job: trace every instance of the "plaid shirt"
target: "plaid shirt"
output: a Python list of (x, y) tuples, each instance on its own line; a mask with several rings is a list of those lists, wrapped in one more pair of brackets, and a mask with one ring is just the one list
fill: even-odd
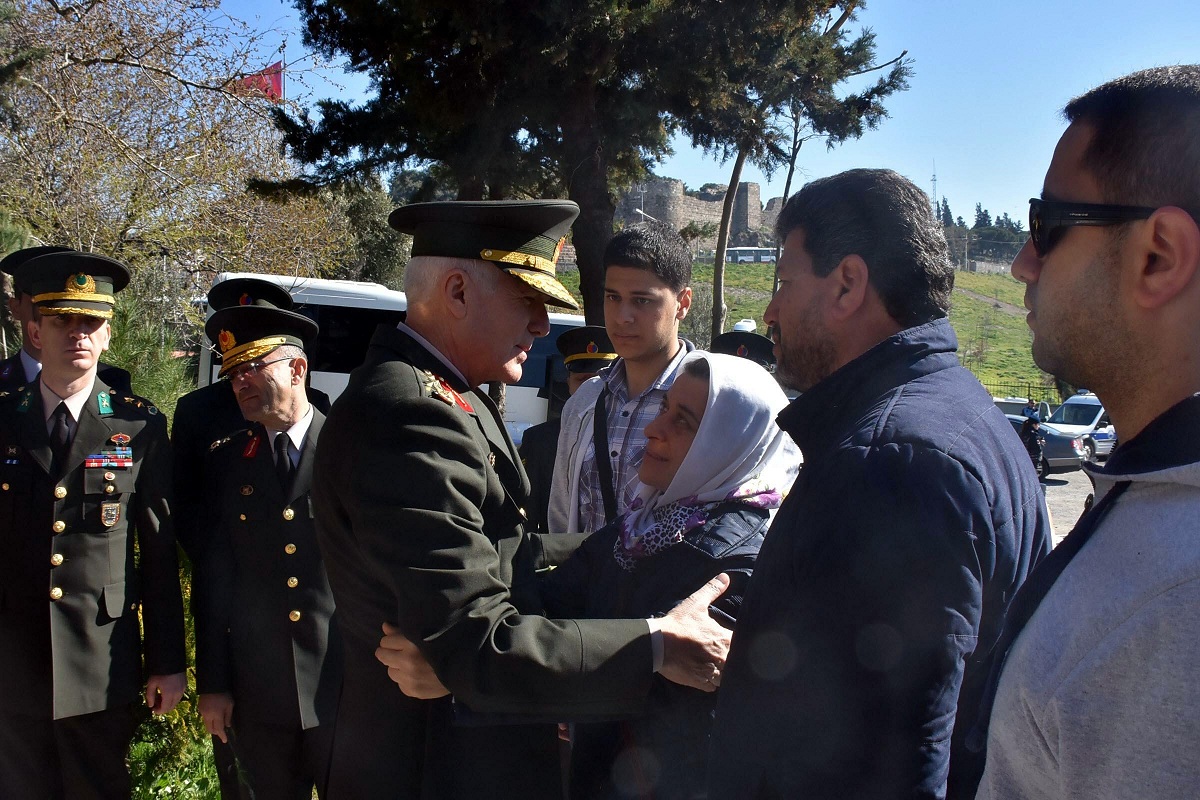
[[(618, 517), (625, 512), (636, 496), (640, 484), (638, 473), (646, 445), (644, 427), (658, 415), (666, 393), (674, 381), (685, 355), (696, 347), (685, 339), (680, 339), (682, 347), (655, 382), (638, 396), (630, 398), (624, 360), (619, 359), (601, 375), (607, 386), (606, 402), (609, 455), (612, 466)], [(580, 476), (580, 500), (579, 504), (580, 530), (587, 533), (595, 532), (606, 524), (601, 481), (596, 459), (594, 436), (589, 435)]]

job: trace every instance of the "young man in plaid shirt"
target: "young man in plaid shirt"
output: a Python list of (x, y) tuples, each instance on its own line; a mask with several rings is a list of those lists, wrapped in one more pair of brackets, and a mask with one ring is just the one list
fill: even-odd
[[(619, 357), (602, 375), (587, 382), (564, 406), (548, 514), (550, 532), (594, 532), (626, 511), (638, 487), (637, 472), (647, 442), (642, 430), (659, 412), (661, 401), (672, 384), (685, 354), (695, 346), (679, 337), (678, 328), (691, 306), (691, 255), (684, 241), (667, 226), (653, 224), (624, 230), (612, 239), (605, 250), (605, 327)], [(598, 452), (597, 442), (606, 443)]]

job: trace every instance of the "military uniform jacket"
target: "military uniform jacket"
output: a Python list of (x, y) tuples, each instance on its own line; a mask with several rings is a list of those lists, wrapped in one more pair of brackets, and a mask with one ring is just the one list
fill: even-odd
[[(231, 383), (219, 381), (199, 388), (179, 398), (173, 417), (172, 439), (174, 458), (174, 495), (177, 511), (176, 533), (181, 546), (193, 562), (198, 561), (209, 536), (206, 517), (220, 476), (205, 471), (212, 443), (245, 428), (247, 424), (238, 404)], [(309, 386), (307, 393), (311, 405), (318, 411), (327, 413), (330, 405), (328, 395)]]
[[(55, 719), (90, 713), (132, 702), (139, 696), (143, 680), (139, 625), (139, 605), (145, 633), (145, 670), (147, 674), (171, 675), (185, 670), (183, 621), (176, 549), (169, 504), (171, 464), (165, 419), (148, 400), (113, 392), (98, 378), (82, 411), (62, 476), (51, 474), (52, 453), (38, 384), (0, 398), (0, 643), (0, 709), (39, 716), (51, 713)], [(140, 554), (135, 568), (135, 539)]]
[(561, 423), (560, 417), (546, 422), (532, 426), (524, 432), (519, 452), (530, 482), (530, 490), (527, 511), (529, 519), (527, 526), (530, 531), (548, 532), (547, 513)]
[[(527, 478), (493, 403), (481, 392), (467, 390), (435, 356), (395, 327), (379, 327), (363, 364), (354, 372), (326, 421), (315, 467), (313, 493), (320, 542), (346, 640), (347, 692), (360, 669), (368, 679), (387, 683), (386, 672), (374, 659), (383, 621), (391, 621), (416, 643), (458, 701), (477, 711), (553, 713), (564, 719), (577, 711), (640, 704), (652, 682), (650, 637), (644, 621), (554, 621), (542, 617), (534, 570), (566, 554), (550, 552), (555, 537), (535, 538), (523, 530)], [(380, 744), (393, 757), (419, 763), (421, 753), (393, 751), (395, 747), (419, 748), (422, 741), (442, 741), (426, 763), (445, 764), (461, 785), (440, 795), (510, 797), (522, 796), (518, 781), (502, 774), (521, 771), (521, 757), (534, 739), (556, 760), (553, 726), (502, 726), (468, 737), (441, 729), (436, 703), (396, 703), (396, 713), (405, 715), (408, 745)], [(385, 787), (390, 796), (417, 796), (414, 788)], [(401, 695), (380, 690), (380, 702)], [(352, 723), (341, 709), (337, 726)], [(557, 537), (577, 545), (578, 537)]]
[(232, 693), (237, 716), (279, 724), (296, 724), (306, 729), (332, 721), (341, 680), (341, 644), (331, 620), (335, 606), (317, 546), (309, 489), (317, 442), (325, 417), (315, 408), (289, 492), (285, 495), (277, 479), (269, 434), (258, 424), (212, 443), (205, 473), (222, 477), (209, 496), (211, 540), (196, 568), (197, 691)]

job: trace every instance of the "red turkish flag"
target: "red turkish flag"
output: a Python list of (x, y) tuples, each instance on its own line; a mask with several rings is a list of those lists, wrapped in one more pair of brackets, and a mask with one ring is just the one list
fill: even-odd
[(283, 98), (283, 61), (278, 61), (257, 72), (243, 77), (240, 81), (241, 88), (249, 94), (260, 94), (274, 102), (280, 102)]

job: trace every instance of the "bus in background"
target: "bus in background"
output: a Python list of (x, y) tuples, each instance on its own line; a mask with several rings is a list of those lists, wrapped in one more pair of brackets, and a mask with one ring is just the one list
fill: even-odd
[[(403, 320), (407, 305), (404, 293), (389, 289), (378, 283), (244, 273), (221, 273), (213, 284), (229, 279), (251, 277), (273, 282), (290, 291), (296, 304), (295, 310), (316, 322), (319, 327), (318, 339), (307, 348), (312, 385), (336, 400), (347, 384), (350, 372), (362, 363), (371, 338), (378, 324), (393, 325)], [(521, 380), (506, 387), (504, 419), (510, 434), (518, 445), (525, 429), (546, 420), (549, 414), (557, 414), (567, 396), (565, 367), (555, 345), (557, 336), (568, 328), (584, 325), (583, 316), (549, 313), (551, 330), (548, 336), (536, 339), (525, 363)], [(219, 356), (209, 344), (201, 349), (198, 385), (204, 385), (216, 381), (220, 366)], [(213, 312), (205, 307), (205, 318)]]
[(776, 249), (772, 247), (728, 247), (726, 251), (726, 263), (774, 263), (776, 259)]

